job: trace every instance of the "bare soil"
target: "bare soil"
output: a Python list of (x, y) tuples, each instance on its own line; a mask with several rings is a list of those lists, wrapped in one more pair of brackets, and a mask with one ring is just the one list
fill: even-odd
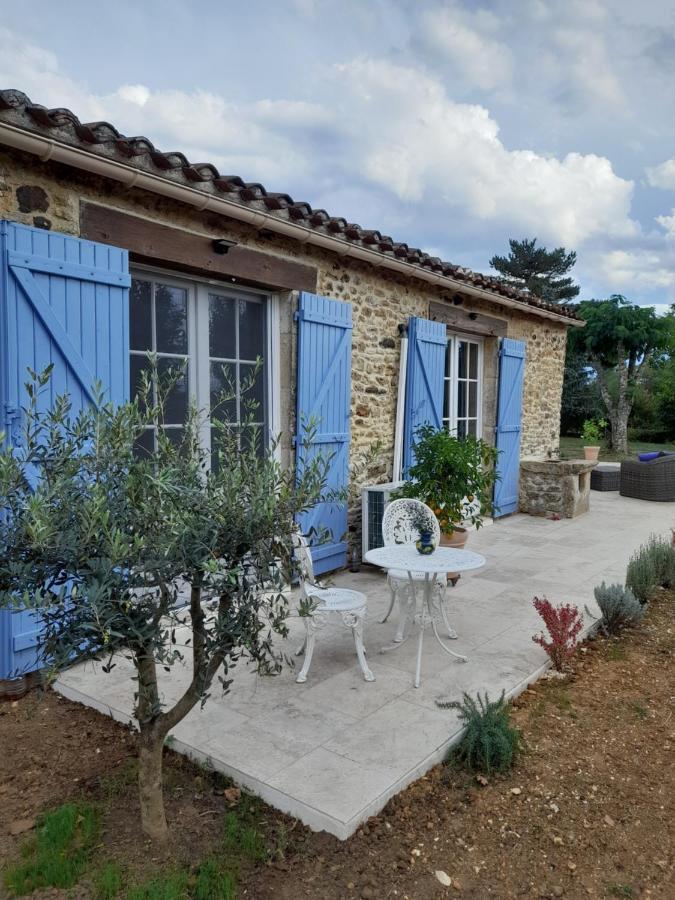
[[(587, 642), (577, 656), (574, 673), (563, 680), (543, 680), (515, 700), (514, 720), (523, 732), (526, 749), (509, 775), (484, 780), (440, 765), (397, 797), (351, 839), (343, 843), (324, 833), (316, 834), (264, 805), (255, 804), (257, 821), (269, 851), (267, 862), (243, 866), (238, 896), (263, 900), (288, 900), (305, 897), (327, 900), (382, 900), (386, 898), (584, 898), (588, 897), (675, 898), (675, 786), (673, 756), (675, 740), (673, 651), (675, 647), (675, 593), (659, 592), (642, 624), (617, 638)], [(166, 751), (166, 797), (172, 833), (170, 847), (161, 855), (140, 833), (135, 784), (135, 735), (108, 719), (49, 692), (0, 705), (0, 862), (14, 857), (26, 834), (12, 835), (18, 824), (27, 828), (41, 811), (67, 799), (84, 797), (103, 809), (103, 832), (95, 863), (118, 859), (135, 879), (180, 863), (194, 867), (218, 845), (224, 815), (233, 802), (226, 781)], [(86, 898), (92, 895), (85, 881), (69, 897)], [(435, 872), (447, 874), (452, 883), (443, 886)]]

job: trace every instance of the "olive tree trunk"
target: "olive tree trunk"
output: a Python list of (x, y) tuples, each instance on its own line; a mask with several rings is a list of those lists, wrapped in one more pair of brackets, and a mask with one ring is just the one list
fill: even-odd
[[(189, 686), (173, 707), (165, 711), (160, 709), (156, 662), (150, 647), (137, 647), (134, 653), (134, 660), (137, 672), (138, 690), (136, 717), (139, 723), (140, 735), (138, 757), (138, 779), (142, 830), (154, 841), (161, 843), (167, 840), (168, 832), (163, 793), (163, 751), (166, 738), (170, 731), (190, 712), (210, 686), (225, 657), (225, 650), (221, 648), (208, 657), (205, 647), (205, 619), (201, 603), (201, 590), (198, 586), (192, 588), (190, 606), (193, 643), (193, 676)], [(229, 598), (221, 597), (221, 609)]]

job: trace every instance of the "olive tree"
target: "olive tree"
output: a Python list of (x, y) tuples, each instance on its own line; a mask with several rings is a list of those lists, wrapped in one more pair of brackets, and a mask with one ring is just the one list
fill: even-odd
[[(162, 786), (162, 755), (166, 736), (197, 704), (205, 702), (216, 679), (227, 692), (233, 668), (240, 659), (250, 661), (263, 673), (279, 672), (284, 660), (273, 639), (287, 635), (288, 593), (294, 523), (297, 515), (327, 496), (324, 487), (329, 459), (307, 453), (300, 477), (281, 466), (273, 448), (265, 449), (255, 427), (235, 428), (215, 416), (208, 426), (199, 410), (192, 408), (181, 431), (163, 429), (163, 404), (148, 377), (140, 399), (115, 407), (102, 401), (76, 414), (65, 394), (46, 409), (41, 394), (51, 376), (47, 370), (29, 382), (23, 440), (0, 451), (0, 606), (35, 610), (41, 621), (40, 653), (51, 675), (78, 660), (100, 658), (109, 672), (120, 653), (133, 662), (136, 683), (134, 716), (138, 727), (138, 775), (142, 828), (152, 839), (163, 840), (167, 835)], [(184, 661), (190, 676), (182, 695), (171, 706), (162, 706), (157, 671)], [(139, 440), (151, 428), (155, 437), (152, 451), (139, 452)], [(210, 459), (199, 440), (205, 426), (212, 429)], [(177, 628), (189, 629), (189, 641), (176, 642)]]

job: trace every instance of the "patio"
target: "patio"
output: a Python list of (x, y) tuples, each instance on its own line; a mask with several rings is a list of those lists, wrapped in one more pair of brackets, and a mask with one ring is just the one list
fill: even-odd
[[(674, 521), (673, 505), (622, 498), (616, 493), (592, 493), (590, 513), (579, 518), (556, 521), (517, 515), (471, 535), (469, 548), (487, 557), (486, 568), (465, 574), (455, 589), (448, 588), (450, 620), (460, 635), (451, 647), (470, 656), (466, 664), (450, 658), (428, 634), (425, 644), (421, 687), (415, 690), (416, 640), (384, 655), (378, 652), (393, 636), (395, 623), (379, 624), (390, 599), (383, 574), (365, 566), (359, 574), (341, 573), (334, 583), (366, 592), (369, 602), (365, 643), (376, 682), (363, 682), (350, 633), (335, 620), (320, 633), (307, 683), (299, 686), (290, 670), (275, 678), (262, 679), (242, 666), (236, 673), (230, 694), (222, 698), (216, 687), (203, 710), (196, 709), (173, 731), (173, 748), (214, 766), (268, 802), (312, 826), (345, 838), (393, 796), (443, 758), (459, 732), (455, 713), (438, 709), (436, 700), (458, 699), (463, 691), (516, 694), (544, 672), (546, 656), (530, 639), (542, 624), (531, 603), (534, 595), (593, 609), (593, 587), (603, 581), (623, 581), (629, 555), (651, 532), (666, 533)], [(62, 694), (129, 723), (133, 702), (132, 666), (121, 658), (109, 676), (92, 664), (76, 666), (61, 676), (56, 687)], [(179, 696), (186, 674), (177, 667), (161, 681), (168, 702)], [(302, 643), (303, 625), (294, 617), (286, 653), (290, 653)]]

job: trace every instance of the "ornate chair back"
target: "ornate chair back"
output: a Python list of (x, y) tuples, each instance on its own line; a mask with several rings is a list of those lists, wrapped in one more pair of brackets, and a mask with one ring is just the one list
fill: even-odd
[(297, 529), (293, 534), (292, 540), (295, 558), (298, 566), (298, 572), (300, 584), (304, 594), (305, 593), (307, 584), (312, 585), (316, 585), (311, 554), (307, 540), (303, 534)]
[(440, 540), (440, 527), (435, 515), (427, 505), (416, 499), (403, 498), (391, 502), (386, 508), (383, 516), (382, 527), (383, 538), (385, 546), (415, 542), (420, 537), (418, 529), (412, 524), (419, 515), (423, 515), (429, 520), (429, 529), (432, 533), (436, 546)]

